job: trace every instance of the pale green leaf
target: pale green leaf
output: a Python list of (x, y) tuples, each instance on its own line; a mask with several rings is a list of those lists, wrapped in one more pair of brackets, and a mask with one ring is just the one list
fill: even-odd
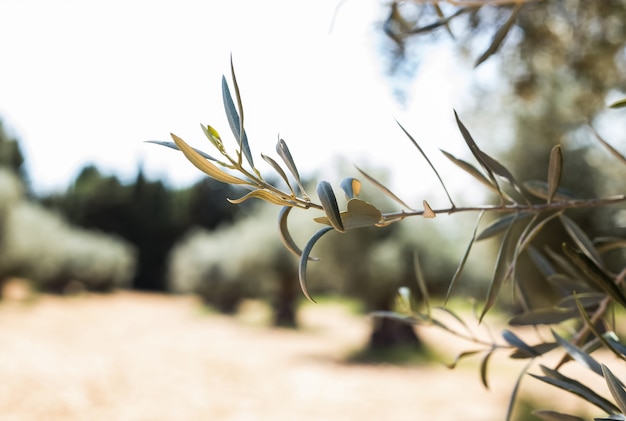
[[(279, 214), (279, 230), (282, 241), (286, 248), (295, 255), (299, 257), (302, 255), (302, 250), (298, 247), (290, 233), (288, 226), (288, 217), (293, 206), (283, 206)], [(318, 258), (314, 257), (309, 257), (309, 260), (319, 260)]]
[(235, 204), (239, 204), (249, 199), (253, 198), (257, 198), (276, 205), (285, 206), (293, 206), (295, 203), (289, 197), (276, 194), (276, 193), (265, 190), (253, 190), (242, 197), (237, 199), (227, 199), (230, 203)]
[(246, 181), (231, 175), (219, 169), (218, 167), (211, 163), (180, 138), (172, 133), (171, 135), (177, 146), (194, 166), (212, 178), (218, 181), (229, 184), (250, 184)]
[(488, 352), (487, 352), (485, 356), (482, 360), (480, 366), (480, 373), (481, 381), (485, 389), (489, 389), (488, 380), (488, 365), (489, 361), (495, 350), (495, 348), (493, 348)]
[(558, 186), (560, 182), (562, 169), (562, 154), (560, 145), (555, 145), (551, 151), (549, 160), (548, 177), (547, 200), (548, 203), (551, 203), (557, 190)]
[(445, 364), (447, 368), (452, 369), (453, 369), (457, 366), (459, 362), (468, 357), (470, 357), (476, 355), (476, 354), (484, 352), (484, 350), (480, 349), (482, 350), (475, 350), (465, 351), (458, 354), (457, 354), (452, 362)]
[[(229, 124), (234, 136), (237, 140), (241, 151), (242, 151), (251, 167), (254, 168), (254, 165), (248, 142), (247, 135), (245, 131), (242, 127), (243, 120), (241, 120), (236, 109), (225, 77), (223, 75), (222, 80), (222, 93), (225, 110)], [(237, 82), (234, 80), (235, 86)]]
[[(534, 180), (523, 182), (524, 188), (529, 192), (535, 196), (541, 199), (547, 200), (549, 196), (549, 187), (547, 182), (544, 181)], [(557, 188), (553, 196), (553, 200), (562, 201), (577, 200), (581, 198), (573, 193), (565, 189), (561, 188)]]
[[(601, 137), (597, 131), (592, 127), (591, 128), (597, 140), (616, 158), (623, 164), (626, 164), (626, 156), (623, 155)], [(626, 101), (626, 98), (625, 100), (622, 101)]]
[(294, 199), (296, 195), (286, 174), (284, 171), (276, 161), (272, 158), (264, 154), (261, 154), (262, 158), (271, 166), (273, 167), (273, 168), (287, 185)]
[(533, 412), (533, 416), (534, 415), (540, 418), (544, 421), (585, 421), (584, 419), (577, 416), (571, 415), (566, 414), (549, 410), (538, 410)]
[(609, 108), (622, 108), (626, 107), (626, 98), (616, 101), (609, 105)]

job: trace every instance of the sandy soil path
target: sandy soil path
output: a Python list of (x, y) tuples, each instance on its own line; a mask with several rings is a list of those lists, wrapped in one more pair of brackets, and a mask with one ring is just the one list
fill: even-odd
[(478, 421), (503, 419), (514, 376), (493, 375), (491, 392), (481, 389), (475, 365), (450, 371), (441, 365), (409, 367), (350, 365), (341, 362), (342, 356), (363, 344), (369, 327), (368, 317), (357, 317), (334, 305), (306, 306), (299, 317), (303, 328), (296, 331), (257, 326), (245, 321), (202, 312), (194, 298), (120, 292), (111, 295), (68, 298), (42, 296), (33, 304), (3, 304), (0, 308), (0, 420), (88, 420), (92, 421), (257, 420), (337, 420), (451, 420)]

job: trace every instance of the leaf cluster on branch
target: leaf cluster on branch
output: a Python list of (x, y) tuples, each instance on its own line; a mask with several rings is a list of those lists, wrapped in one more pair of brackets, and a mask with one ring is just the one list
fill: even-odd
[[(364, 227), (384, 227), (411, 217), (435, 218), (440, 215), (471, 212), (479, 214), (469, 242), (449, 286), (444, 307), (432, 308), (417, 257), (415, 261), (415, 272), (422, 299), (422, 304), (417, 306), (406, 290), (400, 290), (404, 311), (379, 313), (374, 315), (396, 318), (412, 324), (435, 326), (482, 347), (460, 353), (450, 368), (466, 357), (482, 353), (481, 380), (486, 387), (490, 357), (496, 352), (506, 350), (512, 359), (528, 359), (528, 363), (521, 372), (513, 391), (507, 416), (509, 420), (522, 379), (541, 356), (550, 352), (562, 352), (560, 362), (553, 368), (539, 364), (540, 374), (529, 374), (537, 380), (578, 395), (607, 413), (606, 417), (597, 419), (623, 419), (626, 412), (626, 392), (621, 382), (608, 367), (597, 360), (591, 353), (601, 348), (608, 350), (621, 364), (626, 358), (626, 345), (618, 338), (614, 311), (626, 308), (626, 295), (624, 288), (626, 269), (623, 259), (616, 265), (608, 265), (606, 254), (626, 250), (626, 238), (608, 237), (592, 239), (567, 213), (573, 209), (592, 208), (626, 203), (625, 194), (608, 197), (582, 198), (560, 187), (563, 158), (560, 144), (552, 148), (545, 179), (520, 182), (506, 166), (482, 150), (455, 112), (455, 117), (460, 133), (476, 164), (460, 159), (445, 151), (441, 151), (449, 160), (495, 194), (498, 203), (462, 207), (455, 204), (440, 174), (414, 138), (398, 123), (401, 129), (437, 177), (449, 201), (449, 206), (433, 209), (425, 199), (419, 207), (411, 206), (371, 175), (357, 168), (361, 176), (398, 204), (399, 210), (384, 212), (358, 197), (363, 185), (357, 178), (347, 177), (339, 185), (345, 198), (341, 205), (331, 184), (323, 179), (317, 185), (317, 201), (306, 193), (294, 160), (285, 141), (278, 139), (276, 151), (282, 163), (267, 155), (260, 155), (274, 170), (286, 187), (280, 187), (267, 181), (256, 167), (244, 126), (244, 116), (239, 89), (231, 61), (232, 80), (235, 96), (234, 101), (226, 79), (222, 79), (222, 92), (226, 114), (236, 141), (234, 152), (230, 152), (215, 129), (210, 126), (202, 126), (202, 130), (221, 158), (216, 158), (192, 147), (173, 133), (173, 142), (151, 141), (181, 151), (193, 165), (215, 180), (248, 188), (249, 193), (230, 202), (240, 203), (251, 198), (257, 198), (282, 207), (277, 225), (285, 247), (299, 257), (299, 276), (302, 293), (313, 302), (307, 288), (307, 267), (309, 262), (319, 260), (312, 254), (315, 244), (330, 231), (342, 233)], [(462, 273), (474, 244), (490, 238), (500, 238), (500, 245), (487, 294), (477, 319), (481, 322), (496, 303), (505, 285), (509, 285), (523, 312), (510, 319), (511, 329), (521, 326), (550, 326), (550, 339), (539, 338), (539, 343), (529, 344), (509, 329), (502, 331), (501, 340), (483, 340), (467, 331), (454, 329), (434, 314), (443, 312), (467, 327), (461, 317), (445, 305)], [(519, 258), (526, 253), (545, 278), (546, 284), (559, 298), (549, 307), (534, 308), (527, 299), (532, 293), (525, 278), (518, 274)], [(325, 216), (313, 218), (321, 226), (301, 249), (288, 230), (289, 215), (293, 208), (322, 210)], [(614, 402), (575, 379), (564, 375), (559, 369), (571, 359), (604, 378)], [(538, 249), (532, 244), (544, 228), (553, 223), (559, 223), (568, 236), (560, 250)], [(626, 165), (626, 158), (593, 130), (599, 143), (611, 153), (620, 165)], [(552, 411), (540, 411), (536, 414), (546, 420), (571, 420), (580, 418)], [(498, 215), (494, 221), (484, 226), (483, 219), (486, 214)], [(580, 322), (573, 333), (566, 327), (573, 320)], [(625, 105), (621, 100), (614, 107)]]

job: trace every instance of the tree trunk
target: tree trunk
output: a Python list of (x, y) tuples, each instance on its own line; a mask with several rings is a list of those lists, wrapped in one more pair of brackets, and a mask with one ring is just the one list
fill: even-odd
[(279, 289), (274, 302), (274, 325), (276, 326), (293, 328), (297, 327), (295, 306), (297, 294), (298, 293), (293, 276), (282, 276), (279, 282)]

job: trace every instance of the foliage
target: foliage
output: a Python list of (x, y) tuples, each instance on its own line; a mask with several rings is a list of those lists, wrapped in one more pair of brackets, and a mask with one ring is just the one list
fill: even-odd
[(169, 189), (160, 181), (150, 181), (145, 178), (141, 169), (133, 183), (124, 184), (116, 177), (103, 174), (94, 166), (85, 166), (67, 192), (46, 198), (42, 201), (49, 207), (61, 213), (74, 224), (89, 229), (95, 229), (118, 236), (132, 244), (137, 253), (137, 269), (131, 284), (134, 289), (163, 291), (166, 287), (165, 277), (167, 256), (176, 242), (189, 230), (194, 226), (212, 229), (224, 222), (231, 220), (240, 209), (225, 205), (225, 198), (237, 191), (228, 186), (210, 179), (204, 180), (188, 188), (176, 190)]
[(41, 290), (63, 292), (66, 288), (79, 285), (88, 290), (107, 291), (117, 287), (127, 287), (134, 273), (135, 261), (134, 250), (124, 241), (99, 232), (86, 230), (71, 226), (61, 217), (22, 197), (18, 180), (9, 174), (0, 173), (0, 194), (2, 198), (1, 222), (2, 230), (0, 250), (0, 270), (2, 277), (19, 276), (33, 280)]
[[(408, 289), (401, 289), (400, 297), (404, 304), (402, 312), (377, 312), (377, 316), (395, 318), (411, 324), (434, 326), (466, 339), (480, 348), (462, 352), (451, 366), (469, 355), (482, 354), (481, 377), (484, 385), (488, 386), (489, 360), (495, 352), (510, 352), (510, 358), (528, 360), (514, 388), (507, 418), (509, 419), (525, 373), (545, 383), (578, 395), (608, 414), (604, 419), (623, 419), (626, 412), (626, 394), (620, 381), (607, 366), (591, 355), (601, 347), (612, 352), (617, 361), (626, 359), (626, 348), (617, 335), (613, 310), (626, 307), (624, 287), (626, 238), (592, 238), (568, 215), (576, 210), (622, 205), (626, 202), (625, 194), (608, 197), (584, 199), (560, 187), (563, 159), (561, 145), (556, 145), (551, 149), (545, 179), (522, 182), (503, 164), (483, 151), (455, 112), (455, 118), (461, 135), (475, 162), (471, 163), (442, 151), (453, 163), (495, 194), (496, 204), (457, 207), (436, 169), (415, 140), (400, 126), (435, 174), (448, 198), (450, 206), (433, 209), (425, 199), (419, 208), (409, 205), (372, 176), (359, 169), (360, 175), (376, 186), (400, 207), (397, 211), (385, 212), (358, 197), (363, 184), (355, 178), (347, 177), (339, 185), (345, 196), (345, 205), (340, 206), (331, 183), (321, 180), (317, 186), (318, 201), (312, 200), (302, 185), (297, 168), (285, 142), (280, 138), (276, 150), (296, 184), (294, 189), (284, 169), (272, 158), (262, 155), (288, 187), (282, 188), (267, 182), (255, 167), (243, 124), (243, 112), (234, 71), (232, 75), (237, 104), (232, 100), (227, 83), (223, 79), (223, 94), (226, 110), (236, 142), (235, 154), (229, 153), (215, 129), (202, 126), (207, 138), (225, 159), (221, 161), (190, 146), (176, 135), (172, 135), (174, 142), (158, 142), (169, 147), (181, 150), (194, 165), (217, 181), (245, 186), (251, 191), (233, 204), (255, 197), (282, 206), (279, 221), (279, 231), (285, 247), (299, 257), (299, 277), (304, 296), (313, 301), (307, 285), (307, 270), (310, 262), (318, 260), (312, 249), (321, 238), (330, 232), (344, 233), (358, 229), (382, 228), (409, 218), (421, 217), (427, 219), (460, 213), (477, 213), (478, 218), (469, 243), (448, 288), (448, 297), (454, 292), (475, 243), (490, 239), (499, 239), (500, 245), (486, 297), (477, 316), (479, 322), (486, 322), (486, 316), (505, 292), (510, 290), (522, 310), (510, 320), (510, 328), (503, 331), (499, 340), (494, 338), (482, 339), (463, 329), (452, 328), (438, 316), (440, 312), (454, 318), (463, 326), (468, 326), (451, 308), (433, 308), (417, 256), (415, 260), (415, 274), (422, 301), (416, 302)], [(288, 218), (293, 208), (322, 210), (324, 215), (313, 219), (323, 227), (314, 233), (301, 250), (288, 229)], [(545, 277), (543, 289), (556, 297), (548, 306), (536, 307), (529, 298), (535, 293), (517, 268), (521, 256), (529, 256)], [(571, 359), (603, 377), (615, 402), (561, 372), (561, 367)], [(560, 225), (568, 237), (559, 250), (533, 248), (534, 240), (546, 227)], [(550, 338), (538, 335), (538, 343), (530, 344), (513, 331), (520, 326), (549, 326)], [(540, 364), (541, 374), (529, 373), (539, 358), (550, 352), (561, 352), (560, 362), (553, 368)], [(557, 420), (578, 419), (570, 415), (549, 411), (541, 411), (536, 414), (545, 419)], [(609, 149), (618, 160), (618, 165), (626, 164), (626, 158), (607, 142), (601, 139), (601, 144)], [(487, 213), (498, 216), (486, 226), (482, 221)], [(619, 256), (608, 264), (608, 253), (615, 253)]]

